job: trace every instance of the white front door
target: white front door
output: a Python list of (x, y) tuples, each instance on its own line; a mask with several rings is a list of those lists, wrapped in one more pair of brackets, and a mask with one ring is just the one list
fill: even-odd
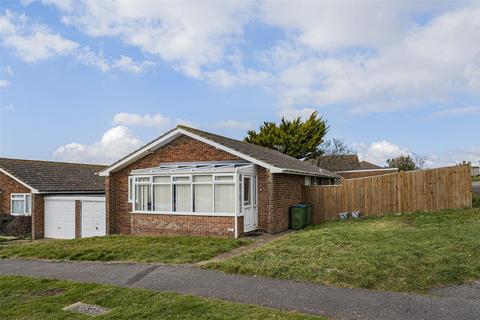
[(106, 230), (105, 201), (82, 201), (81, 227), (81, 234), (82, 238), (85, 237), (106, 236)]
[(75, 239), (75, 200), (65, 200), (45, 197), (44, 208), (44, 222), (45, 238), (66, 239)]
[(244, 215), (244, 232), (249, 232), (257, 229), (258, 223), (258, 207), (257, 200), (258, 196), (257, 189), (257, 175), (242, 174), (242, 211)]

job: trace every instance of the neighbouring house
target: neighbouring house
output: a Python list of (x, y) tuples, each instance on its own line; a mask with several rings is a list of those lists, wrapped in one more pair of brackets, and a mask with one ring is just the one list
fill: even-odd
[(100, 173), (105, 179), (107, 223), (107, 233), (143, 235), (175, 234), (237, 237), (242, 234), (256, 230), (273, 233), (288, 229), (289, 223), (288, 214), (290, 205), (302, 202), (304, 186), (314, 184), (332, 184), (338, 176), (334, 173), (273, 150), (184, 126), (178, 126), (116, 162)]
[(471, 175), (474, 176), (480, 176), (480, 166), (476, 165), (475, 167), (475, 165), (471, 165)]
[(366, 161), (359, 161), (357, 154), (350, 154), (346, 155), (335, 155), (321, 156), (307, 161), (319, 167), (336, 173), (343, 178), (346, 179), (360, 178), (365, 177), (381, 175), (398, 172), (398, 168), (384, 168)]
[(104, 178), (99, 176), (98, 172), (105, 169), (105, 166), (85, 164), (0, 158), (0, 214), (19, 216), (31, 216), (32, 226), (32, 238), (55, 238), (68, 239), (101, 235), (105, 235), (105, 199)]

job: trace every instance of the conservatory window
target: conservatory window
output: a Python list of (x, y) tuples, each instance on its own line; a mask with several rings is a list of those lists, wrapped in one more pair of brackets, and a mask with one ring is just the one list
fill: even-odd
[(233, 175), (220, 174), (216, 175), (212, 174), (195, 174), (191, 175), (165, 176), (153, 176), (129, 177), (129, 193), (134, 200), (134, 211), (141, 212), (164, 213), (187, 213), (191, 212), (200, 213), (235, 213), (235, 187)]

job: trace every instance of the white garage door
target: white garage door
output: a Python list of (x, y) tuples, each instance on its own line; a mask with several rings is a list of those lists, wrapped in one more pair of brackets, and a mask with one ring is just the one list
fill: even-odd
[(69, 200), (50, 198), (46, 197), (44, 205), (45, 222), (45, 238), (67, 239), (71, 239), (75, 238), (75, 200)]
[(81, 233), (82, 237), (106, 236), (106, 231), (105, 227), (106, 223), (105, 210), (105, 201), (82, 201), (82, 209), (81, 222), (82, 220)]

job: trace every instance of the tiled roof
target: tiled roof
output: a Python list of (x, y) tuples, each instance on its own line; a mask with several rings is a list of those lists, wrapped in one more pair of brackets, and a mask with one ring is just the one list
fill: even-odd
[(319, 167), (324, 168), (328, 170), (338, 172), (338, 171), (361, 170), (357, 154), (351, 154), (349, 155), (335, 155), (321, 156), (314, 159), (308, 160), (313, 164), (317, 165)]
[(360, 169), (363, 170), (370, 170), (379, 169), (383, 169), (383, 168), (379, 166), (369, 162), (365, 161), (361, 161), (360, 164)]
[(307, 162), (302, 161), (282, 153), (276, 150), (237, 140), (215, 134), (180, 125), (177, 127), (212, 141), (234, 150), (255, 159), (266, 163), (277, 168), (284, 169), (293, 173), (303, 173), (319, 175), (327, 177), (338, 177), (335, 173), (329, 171), (318, 167)]
[[(154, 144), (176, 130), (180, 129), (228, 148), (261, 162), (265, 163), (273, 167), (282, 169), (287, 173), (312, 175), (335, 178), (338, 177), (335, 173), (329, 171), (318, 167), (310, 163), (299, 160), (275, 150), (222, 136), (185, 126), (181, 125), (169, 131), (147, 144), (146, 146)], [(110, 166), (110, 168), (118, 164), (128, 158), (134, 155), (145, 147), (145, 145), (125, 157), (117, 161)]]
[(59, 162), (34, 160), (24, 160), (18, 159), (0, 158), (0, 168), (6, 171), (13, 176), (22, 181), (31, 187), (41, 192), (104, 192), (104, 178), (99, 176), (98, 173), (106, 168), (107, 166), (99, 165)]

